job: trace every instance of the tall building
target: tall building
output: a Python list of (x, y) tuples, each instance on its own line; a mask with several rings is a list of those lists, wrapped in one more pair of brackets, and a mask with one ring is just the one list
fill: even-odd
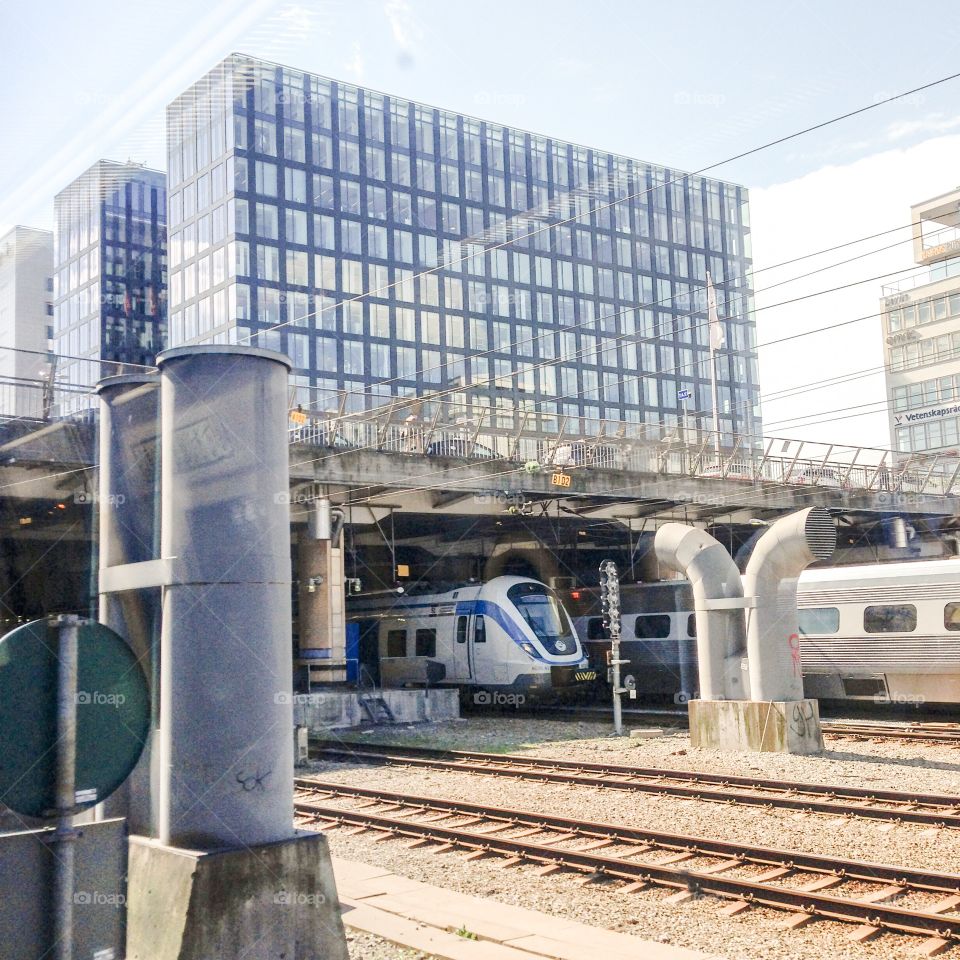
[(960, 448), (960, 188), (912, 207), (914, 260), (929, 269), (896, 285), (884, 288), (881, 306), (885, 342), (886, 382), (892, 442), (901, 463), (949, 450), (955, 452)]
[(156, 354), (167, 346), (166, 279), (166, 178), (163, 173), (137, 164), (100, 160), (56, 196), (55, 290), (54, 327), (59, 408), (64, 413), (92, 405), (87, 391), (100, 377), (124, 371), (123, 364), (152, 364)]
[(50, 231), (21, 226), (16, 226), (0, 239), (0, 418), (40, 419), (44, 415), (50, 374), (50, 353), (53, 317), (53, 235)]
[(722, 429), (759, 435), (758, 378), (749, 273), (751, 253), (745, 189), (245, 57), (232, 54), (168, 107), (171, 344), (236, 341), (282, 350), (293, 359), (298, 402), (315, 409), (369, 410), (397, 396), (446, 391), (454, 413), (485, 405), (501, 427), (532, 410), (576, 418), (587, 432), (602, 418), (676, 426), (686, 404), (688, 421), (710, 429), (712, 410), (705, 284), (709, 270), (717, 287), (727, 342), (718, 359)]

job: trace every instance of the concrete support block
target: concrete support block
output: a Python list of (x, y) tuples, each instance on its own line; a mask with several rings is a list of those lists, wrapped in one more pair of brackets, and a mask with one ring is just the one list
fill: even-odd
[(692, 746), (732, 751), (813, 754), (823, 752), (824, 746), (817, 700), (804, 699), (792, 701), (694, 700), (689, 702), (689, 726)]
[(130, 838), (128, 868), (127, 959), (136, 960), (250, 960), (349, 960), (326, 837), (308, 832), (283, 841), (249, 847), (203, 852), (165, 846), (156, 840), (134, 836)]

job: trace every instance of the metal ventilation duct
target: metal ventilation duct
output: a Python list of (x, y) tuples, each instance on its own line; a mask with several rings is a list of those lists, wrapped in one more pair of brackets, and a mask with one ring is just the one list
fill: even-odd
[(743, 579), (744, 595), (753, 599), (755, 606), (747, 611), (747, 647), (750, 666), (750, 695), (752, 700), (773, 701), (791, 701), (803, 699), (803, 681), (799, 645), (799, 627), (797, 609), (797, 584), (800, 573), (811, 563), (831, 557), (836, 546), (836, 530), (830, 514), (823, 507), (812, 507), (777, 520), (759, 540), (747, 566)]
[[(660, 563), (669, 568), (684, 573), (690, 581), (694, 596), (700, 688), (699, 698), (703, 700), (746, 699), (739, 662), (745, 650), (744, 622), (742, 611), (743, 588), (739, 571), (726, 549), (717, 541), (703, 530), (679, 523), (667, 523), (658, 529), (655, 539), (655, 552)], [(734, 601), (727, 606), (721, 605), (724, 600)]]

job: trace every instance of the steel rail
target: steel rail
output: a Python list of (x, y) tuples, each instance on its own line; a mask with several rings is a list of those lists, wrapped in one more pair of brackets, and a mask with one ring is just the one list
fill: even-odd
[(823, 732), (831, 736), (841, 737), (856, 736), (872, 739), (889, 739), (960, 745), (960, 725), (935, 726), (926, 724), (895, 725), (864, 722), (838, 721), (827, 721), (822, 723)]
[[(653, 832), (611, 825), (579, 821), (533, 813), (300, 779), (297, 786), (330, 798), (356, 798), (370, 805), (387, 805), (393, 814), (400, 810), (468, 817), (470, 829), (441, 825), (436, 821), (418, 822), (408, 817), (392, 816), (295, 799), (295, 813), (324, 827), (352, 825), (365, 829), (431, 841), (446, 846), (543, 865), (578, 870), (599, 878), (614, 878), (643, 885), (662, 885), (739, 901), (747, 904), (772, 907), (884, 930), (937, 937), (947, 941), (960, 941), (960, 917), (945, 916), (960, 904), (960, 876), (763, 848), (750, 848), (700, 838), (666, 835), (681, 845), (684, 856), (670, 863), (606, 855), (475, 830), (480, 821), (492, 822), (501, 831), (515, 828), (558, 833), (557, 842), (581, 839), (637, 847), (635, 853), (642, 854), (657, 846)], [(836, 887), (850, 880), (885, 884), (874, 900), (839, 897), (810, 888), (778, 886), (772, 880), (784, 881), (798, 873), (829, 873), (826, 886)], [(916, 910), (883, 901), (922, 891), (949, 894), (934, 910)], [(750, 863), (779, 865), (760, 877), (743, 879), (721, 876), (724, 872)], [(676, 864), (699, 857), (720, 857), (727, 860), (698, 870)], [(720, 845), (715, 851), (699, 844)]]
[(393, 764), (505, 777), (683, 797), (688, 799), (791, 809), (799, 811), (921, 824), (929, 826), (960, 828), (960, 796), (933, 794), (927, 795), (895, 791), (743, 777), (654, 768), (645, 768), (495, 754), (372, 744), (353, 747), (321, 741), (314, 745), (314, 756), (342, 762)]

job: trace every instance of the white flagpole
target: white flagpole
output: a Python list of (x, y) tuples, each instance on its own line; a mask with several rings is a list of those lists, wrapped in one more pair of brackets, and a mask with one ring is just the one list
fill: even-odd
[(718, 467), (720, 466), (721, 456), (717, 370), (716, 364), (717, 358), (716, 354), (717, 348), (723, 344), (723, 330), (718, 317), (715, 291), (710, 273), (707, 273), (708, 326), (709, 326), (711, 383), (713, 418), (714, 448)]

